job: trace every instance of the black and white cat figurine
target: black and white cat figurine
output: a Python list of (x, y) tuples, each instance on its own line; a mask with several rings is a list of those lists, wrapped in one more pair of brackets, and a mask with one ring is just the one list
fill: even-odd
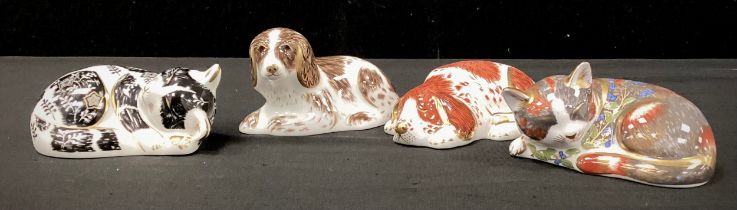
[(66, 74), (51, 84), (45, 91), (33, 111), (30, 124), (33, 144), (37, 151), (44, 155), (65, 158), (92, 158), (137, 155), (176, 155), (189, 154), (197, 150), (201, 142), (210, 132), (216, 109), (215, 94), (221, 75), (220, 65), (216, 64), (205, 71), (190, 70), (185, 68), (175, 68), (169, 69), (160, 74), (136, 68), (116, 66), (94, 66)]

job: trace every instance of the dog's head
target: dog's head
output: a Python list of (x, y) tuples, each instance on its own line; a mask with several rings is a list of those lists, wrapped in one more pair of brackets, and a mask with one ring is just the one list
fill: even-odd
[(452, 82), (441, 76), (434, 76), (425, 80), (425, 82), (409, 91), (400, 99), (393, 112), (391, 120), (385, 126), (385, 131), (391, 134), (395, 135), (395, 140), (412, 141), (415, 139), (426, 139), (437, 132), (445, 126), (451, 125), (455, 128), (457, 136), (461, 139), (467, 140), (471, 138), (475, 129), (476, 121), (470, 109), (464, 103), (453, 97)]
[(285, 81), (295, 77), (303, 87), (309, 88), (314, 86), (319, 83), (319, 75), (312, 50), (310, 45), (306, 38), (301, 34), (293, 30), (286, 28), (272, 28), (261, 33), (254, 38), (250, 45), (249, 56), (251, 60), (252, 72), (252, 84), (254, 87), (258, 84), (258, 80), (265, 79), (269, 80), (273, 82), (280, 81)]

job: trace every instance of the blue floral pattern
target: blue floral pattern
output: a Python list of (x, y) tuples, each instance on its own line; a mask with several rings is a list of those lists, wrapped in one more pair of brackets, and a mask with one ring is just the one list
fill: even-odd
[(582, 145), (584, 149), (591, 149), (601, 147), (608, 148), (615, 144), (616, 139), (613, 137), (614, 123), (624, 107), (637, 100), (653, 96), (655, 92), (652, 88), (644, 83), (636, 81), (609, 79), (606, 82), (606, 89), (602, 90), (606, 92), (606, 97), (603, 103), (601, 112), (595, 120), (588, 134), (581, 141)]

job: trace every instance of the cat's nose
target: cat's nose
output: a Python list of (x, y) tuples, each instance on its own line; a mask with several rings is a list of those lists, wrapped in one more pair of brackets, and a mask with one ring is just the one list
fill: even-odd
[(574, 140), (576, 136), (576, 134), (571, 134), (573, 135), (566, 135), (566, 139), (567, 138), (571, 140)]
[(407, 132), (407, 130), (408, 126), (407, 126), (406, 122), (398, 122), (395, 128), (396, 133), (400, 135), (401, 135)]
[(273, 74), (277, 72), (277, 68), (275, 64), (273, 64), (267, 67), (267, 71), (269, 74)]

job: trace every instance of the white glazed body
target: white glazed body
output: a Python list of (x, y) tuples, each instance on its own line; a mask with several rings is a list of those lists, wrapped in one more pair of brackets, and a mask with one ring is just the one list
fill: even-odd
[(239, 131), (246, 134), (265, 134), (283, 136), (300, 136), (350, 130), (361, 130), (380, 126), (388, 120), (398, 97), (388, 78), (374, 65), (363, 59), (347, 56), (314, 57), (308, 41), (298, 32), (284, 28), (273, 28), (265, 31), (254, 38), (250, 49), (252, 71), (251, 71), (254, 87), (266, 100), (265, 104), (255, 111), (247, 115), (239, 126)]
[(402, 144), (440, 149), (452, 148), (465, 145), (480, 139), (503, 140), (511, 140), (519, 137), (520, 132), (515, 123), (513, 114), (501, 96), (502, 90), (507, 87), (515, 87), (524, 88), (533, 84), (532, 80), (526, 75), (517, 69), (508, 65), (485, 61), (462, 61), (445, 65), (437, 68), (430, 73), (423, 84), (410, 91), (401, 98), (397, 109), (392, 119), (385, 124), (384, 129), (387, 134), (393, 135), (393, 141)]
[[(265, 104), (256, 111), (248, 115), (239, 126), (240, 132), (248, 134), (265, 134), (281, 136), (300, 136), (342, 131), (367, 129), (383, 125), (390, 117), (392, 108), (398, 97), (388, 80), (377, 67), (366, 61), (358, 58), (347, 56), (335, 56), (331, 59), (341, 59), (345, 61), (343, 65), (344, 74), (331, 78), (320, 67), (320, 82), (314, 88), (305, 88), (298, 83), (296, 78), (287, 77), (277, 81), (262, 79), (255, 88), (266, 100)], [(360, 83), (368, 83), (372, 82), (358, 76), (361, 70), (374, 72), (379, 76), (381, 83), (375, 85), (380, 88), (370, 92), (364, 98)], [(344, 90), (333, 88), (330, 83), (337, 79), (346, 79), (350, 87)], [(353, 100), (346, 100), (343, 95), (352, 95)]]

